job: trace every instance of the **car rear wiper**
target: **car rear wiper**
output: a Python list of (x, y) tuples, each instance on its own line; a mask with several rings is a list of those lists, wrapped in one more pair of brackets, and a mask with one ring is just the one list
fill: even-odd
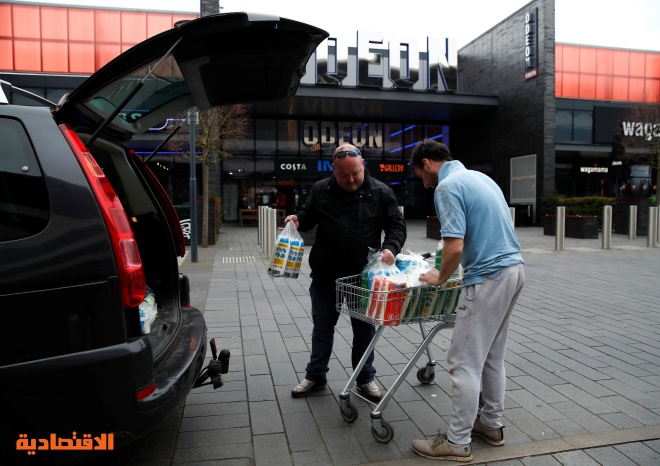
[(10, 83), (6, 81), (0, 79), (0, 103), (8, 103), (8, 100), (2, 90), (2, 86), (6, 87), (13, 92), (18, 94), (32, 99), (47, 106), (51, 109), (55, 109), (57, 105), (49, 100), (45, 98), (26, 90), (14, 86)]
[(135, 87), (120, 104), (116, 106), (115, 110), (105, 119), (94, 133), (86, 144), (87, 148), (91, 147), (102, 131), (106, 129), (115, 117), (124, 109), (127, 104), (137, 93), (143, 86), (145, 81), (149, 78), (158, 67), (162, 61), (168, 57), (183, 38), (179, 38), (161, 58), (154, 67), (150, 69), (146, 76), (139, 81)]

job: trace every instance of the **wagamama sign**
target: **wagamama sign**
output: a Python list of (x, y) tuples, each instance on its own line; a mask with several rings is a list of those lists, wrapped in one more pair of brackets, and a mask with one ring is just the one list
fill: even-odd
[(623, 121), (622, 124), (623, 135), (627, 137), (643, 137), (646, 141), (650, 141), (654, 138), (660, 138), (660, 123), (642, 122), (633, 122)]

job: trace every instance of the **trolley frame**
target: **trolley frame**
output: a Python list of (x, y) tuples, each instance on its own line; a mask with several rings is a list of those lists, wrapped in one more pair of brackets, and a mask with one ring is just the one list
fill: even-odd
[[(452, 280), (440, 287), (427, 286), (423, 287), (390, 289), (383, 291), (371, 291), (362, 286), (360, 274), (336, 280), (336, 308), (338, 312), (378, 326), (374, 336), (354, 370), (344, 389), (339, 395), (341, 414), (345, 421), (352, 423), (357, 419), (358, 413), (350, 398), (352, 394), (368, 403), (373, 409), (370, 415), (372, 424), (372, 434), (378, 442), (387, 443), (392, 439), (394, 434), (392, 426), (383, 419), (382, 412), (423, 353), (427, 352), (428, 360), (426, 366), (418, 370), (417, 377), (421, 383), (428, 384), (434, 380), (436, 363), (431, 352), (430, 344), (440, 329), (453, 328), (455, 321), (455, 314), (463, 284), (461, 279)], [(354, 390), (356, 379), (387, 326), (419, 323), (423, 340), (408, 362), (379, 402), (375, 402)], [(424, 324), (428, 322), (437, 322), (428, 333)]]

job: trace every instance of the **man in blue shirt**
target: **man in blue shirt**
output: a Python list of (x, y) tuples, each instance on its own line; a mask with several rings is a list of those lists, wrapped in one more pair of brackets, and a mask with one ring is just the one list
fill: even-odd
[[(510, 316), (524, 283), (523, 261), (508, 206), (501, 190), (494, 181), (482, 173), (466, 169), (460, 161), (453, 160), (447, 146), (434, 140), (424, 140), (416, 146), (411, 157), (411, 166), (426, 188), (435, 188), (434, 201), (444, 243), (440, 270), (432, 270), (420, 276), (420, 280), (438, 286), (447, 281), (461, 263), (464, 270), (464, 288), (458, 310), (450, 348), (447, 355), (449, 373), (452, 380), (452, 416), (447, 432), (439, 432), (433, 439), (413, 440), (413, 451), (427, 458), (460, 461), (471, 461), (471, 437), (476, 436), (495, 446), (504, 445), (502, 418), (504, 407), (506, 377), (504, 360)], [(483, 408), (478, 416), (480, 387), (483, 399)]]

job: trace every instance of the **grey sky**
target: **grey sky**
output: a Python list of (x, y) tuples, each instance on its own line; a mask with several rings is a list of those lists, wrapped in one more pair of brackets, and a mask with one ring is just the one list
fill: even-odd
[[(357, 30), (383, 32), (386, 38), (396, 34), (405, 33), (422, 38), (427, 36), (452, 37), (456, 39), (459, 48), (529, 3), (525, 0), (471, 0), (467, 1), (445, 0), (407, 0), (401, 1), (379, 0), (335, 0), (323, 3), (313, 3), (291, 0), (220, 0), (223, 12), (244, 11), (270, 13), (318, 26), (339, 37), (351, 37)], [(566, 43), (660, 51), (660, 2), (652, 0), (556, 0), (556, 38), (558, 42)], [(18, 0), (25, 3), (48, 3), (62, 5), (77, 5), (159, 11), (175, 11), (193, 13), (199, 12), (200, 0)]]

